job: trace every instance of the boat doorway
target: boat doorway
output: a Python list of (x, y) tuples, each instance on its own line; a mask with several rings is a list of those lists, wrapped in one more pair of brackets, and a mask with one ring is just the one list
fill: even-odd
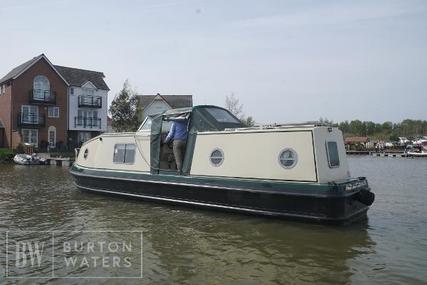
[[(150, 159), (151, 173), (156, 174), (162, 173), (163, 174), (177, 175), (178, 170), (173, 148), (173, 142), (172, 138), (167, 144), (165, 142), (169, 132), (174, 122), (181, 122), (185, 121), (187, 125), (187, 130), (190, 120), (191, 108), (176, 109), (173, 112), (167, 111), (161, 114), (151, 116), (151, 127), (150, 150)], [(185, 153), (182, 153), (182, 159), (184, 160)], [(182, 172), (178, 174), (182, 174)]]
[(173, 151), (173, 142), (172, 140), (167, 143), (165, 143), (166, 138), (168, 134), (172, 124), (172, 121), (167, 121), (163, 120), (162, 125), (161, 141), (160, 152), (160, 171), (177, 171), (177, 167), (174, 154)]

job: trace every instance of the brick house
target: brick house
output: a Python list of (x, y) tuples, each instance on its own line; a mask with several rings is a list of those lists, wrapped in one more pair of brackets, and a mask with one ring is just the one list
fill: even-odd
[(101, 72), (91, 71), (53, 65), (43, 53), (11, 70), (7, 75), (0, 79), (0, 146), (14, 149), (21, 143), (32, 144), (40, 149), (74, 147), (80, 143), (106, 130), (107, 122), (107, 105), (108, 87), (103, 80), (104, 76)]
[(15, 148), (21, 143), (28, 143), (40, 147), (65, 145), (67, 141), (67, 90), (68, 84), (61, 74), (60, 75), (44, 54), (42, 54), (12, 69), (7, 75), (0, 79), (0, 117), (3, 127), (3, 147), (11, 148)]

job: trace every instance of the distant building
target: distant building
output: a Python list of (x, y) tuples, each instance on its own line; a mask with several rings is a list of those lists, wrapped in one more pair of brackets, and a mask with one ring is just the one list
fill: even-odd
[(148, 116), (160, 113), (171, 109), (188, 107), (192, 107), (193, 105), (192, 95), (160, 95), (159, 93), (155, 95), (137, 95), (138, 101), (138, 106), (140, 111), (139, 116), (139, 120), (142, 121)]
[(109, 89), (104, 80), (105, 75), (101, 72), (79, 69), (55, 65), (55, 67), (67, 81), (69, 85), (68, 90), (68, 143), (70, 148), (74, 148), (79, 146), (84, 142), (102, 133), (107, 131), (108, 93)]
[(363, 149), (370, 148), (370, 141), (368, 137), (346, 137), (344, 142), (347, 150), (359, 150)]
[(91, 71), (53, 65), (45, 55), (41, 54), (14, 68), (0, 80), (0, 147), (15, 148), (21, 143), (31, 144), (40, 149), (74, 147), (80, 143), (106, 130), (107, 126), (107, 99), (108, 87), (103, 80), (104, 76), (101, 72)]

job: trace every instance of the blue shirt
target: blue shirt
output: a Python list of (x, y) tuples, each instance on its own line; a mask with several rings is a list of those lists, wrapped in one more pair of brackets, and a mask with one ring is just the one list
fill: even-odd
[(172, 124), (169, 132), (168, 135), (165, 140), (165, 143), (168, 143), (171, 139), (174, 140), (186, 140), (188, 135), (187, 126), (188, 121), (186, 120), (182, 121), (174, 121)]

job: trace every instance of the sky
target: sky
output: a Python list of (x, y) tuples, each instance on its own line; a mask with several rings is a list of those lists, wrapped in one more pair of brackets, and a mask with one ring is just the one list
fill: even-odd
[(253, 117), (257, 123), (283, 123), (313, 121), (322, 118), (338, 121), (358, 119), (379, 122), (390, 121), (397, 122), (406, 118), (427, 120), (427, 1), (404, 0), (400, 1), (330, 1), (278, 0), (249, 1), (231, 0), (227, 1), (175, 0), (131, 1), (59, 0), (21, 1), (0, 0), (0, 78), (16, 66), (43, 52), (54, 64), (104, 72), (110, 90), (109, 101), (118, 93), (127, 78), (137, 94), (191, 94), (195, 104), (210, 104), (224, 106), (226, 96), (235, 95), (243, 105), (244, 113)]

